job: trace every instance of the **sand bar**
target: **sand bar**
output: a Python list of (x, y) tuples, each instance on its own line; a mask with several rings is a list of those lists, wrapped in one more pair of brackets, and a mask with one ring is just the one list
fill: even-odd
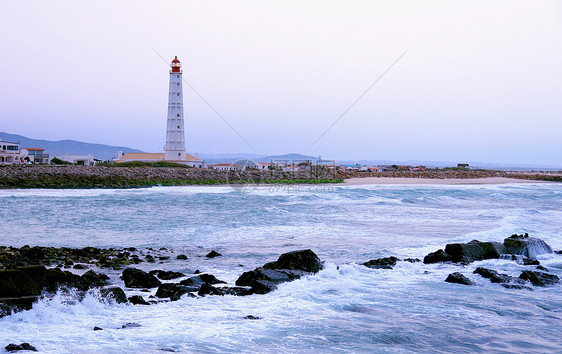
[(362, 178), (354, 178), (346, 179), (344, 185), (382, 185), (395, 184), (399, 185), (404, 184), (433, 185), (477, 185), (500, 184), (525, 183), (549, 183), (544, 181), (520, 179), (501, 177), (497, 177), (457, 179), (421, 178), (386, 177), (366, 177)]

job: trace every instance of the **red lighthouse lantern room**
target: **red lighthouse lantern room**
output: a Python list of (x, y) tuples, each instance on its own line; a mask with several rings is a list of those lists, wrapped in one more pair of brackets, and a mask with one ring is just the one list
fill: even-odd
[(179, 73), (180, 71), (181, 66), (181, 62), (178, 59), (176, 55), (175, 58), (171, 63), (172, 72)]

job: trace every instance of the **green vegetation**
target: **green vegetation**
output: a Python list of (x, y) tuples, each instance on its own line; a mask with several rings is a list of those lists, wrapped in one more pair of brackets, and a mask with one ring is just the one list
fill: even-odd
[(74, 164), (66, 161), (64, 161), (55, 157), (51, 160), (51, 164), (58, 165), (72, 165)]

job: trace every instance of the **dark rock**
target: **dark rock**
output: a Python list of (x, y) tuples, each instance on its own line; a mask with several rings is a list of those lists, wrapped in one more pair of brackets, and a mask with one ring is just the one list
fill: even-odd
[(159, 256), (159, 258), (158, 256), (159, 260), (164, 261), (162, 260), (167, 260), (171, 257), (167, 256)]
[(522, 274), (518, 277), (524, 280), (529, 280), (533, 285), (538, 286), (543, 286), (557, 284), (560, 280), (558, 276), (556, 275), (543, 272), (526, 270), (522, 272)]
[(512, 277), (506, 274), (501, 274), (494, 270), (489, 269), (481, 267), (479, 267), (472, 273), (477, 274), (478, 274), (485, 278), (489, 279), (493, 283), (507, 283), (514, 282), (518, 283), (521, 282), (521, 279)]
[(245, 287), (219, 287), (218, 289), (224, 293), (224, 295), (243, 296), (249, 295), (253, 294), (252, 290)]
[(456, 272), (449, 274), (450, 275), (446, 278), (445, 282), (461, 284), (466, 285), (475, 285), (475, 283), (462, 274), (458, 272)]
[(122, 272), (122, 277), (125, 283), (125, 286), (131, 288), (151, 288), (159, 286), (161, 283), (156, 277), (136, 268), (127, 268)]
[(6, 351), (10, 352), (26, 350), (27, 351), (37, 351), (35, 347), (34, 347), (28, 343), (21, 343), (20, 345), (12, 344), (10, 344), (5, 347)]
[(94, 272), (93, 270), (89, 270), (81, 276), (82, 279), (91, 286), (104, 286), (109, 284), (109, 278), (107, 275), (100, 273), (99, 274)]
[(250, 286), (252, 293), (259, 294), (265, 294), (277, 289), (277, 285), (284, 282), (292, 281), (299, 278), (303, 275), (310, 274), (302, 271), (290, 270), (277, 270), (258, 268), (257, 269), (243, 273), (236, 281), (237, 286)]
[(391, 256), (393, 257), (390, 257), (378, 259), (371, 260), (363, 264), (361, 264), (370, 268), (379, 269), (392, 269), (394, 265), (395, 267), (397, 260), (398, 262), (398, 258)]
[(219, 289), (209, 284), (205, 283), (203, 283), (200, 288), (198, 292), (199, 297), (200, 296), (211, 295), (225, 295), (225, 293)]
[(135, 322), (130, 322), (132, 323), (127, 323), (123, 325), (122, 324), (122, 329), (131, 328), (138, 328), (143, 326), (141, 325), (140, 324)]
[(294, 251), (282, 254), (277, 261), (268, 263), (262, 267), (266, 269), (300, 270), (305, 272), (316, 273), (323, 268), (322, 262), (318, 257), (311, 249), (304, 250)]
[(540, 265), (540, 261), (538, 260), (526, 258), (522, 261), (523, 266), (524, 265)]
[(548, 269), (545, 267), (541, 265), (538, 265), (536, 268), (536, 269), (541, 270), (547, 272), (548, 272)]
[(127, 298), (125, 293), (121, 288), (117, 287), (112, 287), (108, 288), (102, 289), (100, 291), (101, 296), (105, 298), (109, 298), (114, 300), (115, 302), (120, 303), (127, 303)]
[(178, 300), (184, 294), (191, 292), (196, 292), (200, 290), (200, 286), (190, 286), (178, 284), (170, 283), (166, 283), (160, 285), (155, 295), (156, 297), (161, 298), (169, 298), (173, 301)]
[(421, 260), (417, 258), (407, 258), (403, 260), (406, 262), (414, 263), (421, 262)]
[(149, 272), (150, 275), (154, 275), (163, 280), (169, 280), (185, 276), (185, 274), (179, 272), (169, 271), (157, 270), (153, 270)]
[(198, 269), (197, 268), (194, 272), (194, 274), (199, 274), (202, 272)]
[(562, 250), (558, 250), (556, 251), (553, 252), (557, 254), (562, 254)]
[(529, 290), (533, 291), (534, 289), (530, 287), (518, 284), (501, 284), (504, 288), (511, 289), (522, 289)]
[(93, 329), (94, 331), (98, 331), (103, 330), (103, 328), (95, 326)]
[(87, 266), (82, 264), (76, 264), (72, 267), (75, 269), (87, 269)]
[(259, 317), (251, 315), (248, 315), (243, 318), (251, 320), (258, 320), (262, 318)]
[(146, 261), (150, 263), (155, 263), (155, 260), (153, 256), (149, 255), (148, 254), (145, 258)]
[(482, 242), (477, 240), (473, 240), (468, 243), (461, 243), (447, 244), (444, 252), (451, 256), (451, 260), (456, 263), (467, 263), (487, 259), (500, 259), (500, 254), (505, 253), (505, 248), (501, 243), (495, 242)]
[(139, 295), (135, 295), (128, 298), (129, 302), (134, 305), (149, 305), (149, 303), (145, 301), (143, 297)]
[(507, 251), (506, 253), (522, 255), (528, 258), (535, 259), (537, 255), (548, 253), (553, 253), (552, 248), (546, 244), (543, 240), (537, 238), (529, 237), (528, 234), (520, 235), (515, 234), (504, 240), (504, 245)]
[(197, 276), (205, 283), (210, 284), (214, 284), (227, 283), (224, 281), (222, 281), (218, 279), (213, 275), (204, 273)]
[(217, 257), (222, 256), (222, 255), (214, 250), (213, 250), (207, 254), (206, 257), (209, 258), (213, 258)]
[(187, 260), (188, 258), (185, 254), (181, 254), (177, 256), (176, 259), (181, 260)]
[(442, 250), (444, 249), (439, 249), (438, 251), (431, 253), (430, 253), (424, 257), (424, 261), (422, 261), (426, 264), (429, 264), (443, 262), (449, 262), (452, 260), (450, 255), (449, 255)]

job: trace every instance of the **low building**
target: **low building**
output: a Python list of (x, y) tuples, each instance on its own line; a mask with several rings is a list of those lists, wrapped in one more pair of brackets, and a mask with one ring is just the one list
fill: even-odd
[(457, 168), (469, 168), (469, 164), (465, 163), (459, 163), (457, 166)]
[(232, 164), (228, 163), (217, 163), (219, 164), (215, 164), (207, 165), (208, 168), (216, 170), (225, 171), (244, 171), (246, 168), (246, 166), (233, 163)]
[(5, 165), (21, 163), (19, 152), (19, 143), (14, 142), (4, 141), (0, 138), (0, 164)]
[(45, 164), (49, 163), (49, 155), (45, 153), (45, 149), (41, 148), (33, 148), (28, 147), (20, 149), (20, 158), (25, 162), (40, 164)]
[(185, 159), (179, 160), (165, 160), (165, 153), (128, 153), (123, 155), (120, 153), (117, 160), (114, 160), (115, 162), (120, 163), (136, 161), (145, 162), (157, 162), (166, 161), (166, 162), (182, 164), (193, 167), (204, 168), (205, 162), (194, 156), (185, 153)]
[(100, 159), (96, 159), (91, 155), (64, 155), (60, 156), (56, 156), (57, 159), (77, 165), (92, 166), (102, 161), (98, 160)]

